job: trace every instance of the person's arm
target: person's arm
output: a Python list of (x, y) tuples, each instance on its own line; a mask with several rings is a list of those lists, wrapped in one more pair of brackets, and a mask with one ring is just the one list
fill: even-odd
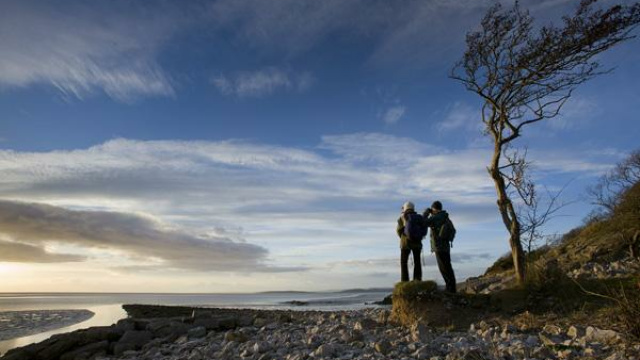
[(423, 218), (424, 226), (429, 227), (433, 226), (433, 218), (432, 214), (431, 209), (425, 209), (423, 213)]
[(402, 236), (404, 233), (404, 222), (401, 215), (401, 217), (399, 217), (397, 223), (396, 232), (399, 238), (402, 238)]

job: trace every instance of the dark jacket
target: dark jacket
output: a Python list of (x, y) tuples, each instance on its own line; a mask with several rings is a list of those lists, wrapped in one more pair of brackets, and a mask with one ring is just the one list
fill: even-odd
[(430, 215), (426, 214), (423, 215), (424, 219), (425, 225), (431, 229), (430, 234), (431, 232), (430, 244), (431, 242), (431, 252), (440, 251), (450, 251), (450, 242), (446, 239), (439, 239), (438, 236), (441, 226), (444, 224), (448, 217), (448, 213), (444, 210), (437, 212)]
[[(422, 250), (422, 241), (417, 242), (415, 241), (411, 241), (404, 233), (405, 222), (404, 218), (404, 213), (398, 218), (397, 223), (396, 232), (400, 240), (400, 249), (413, 249)], [(416, 213), (413, 210), (412, 213)]]

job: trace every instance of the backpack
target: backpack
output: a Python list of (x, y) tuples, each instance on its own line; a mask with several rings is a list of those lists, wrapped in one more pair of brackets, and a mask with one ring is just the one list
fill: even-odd
[(445, 240), (452, 244), (453, 241), (456, 233), (456, 230), (450, 218), (448, 216), (445, 221), (442, 225), (439, 230), (438, 237), (440, 239)]
[(423, 217), (416, 213), (409, 213), (404, 215), (405, 224), (404, 229), (404, 233), (409, 240), (418, 242), (422, 240), (426, 236), (427, 230), (426, 226), (424, 224)]

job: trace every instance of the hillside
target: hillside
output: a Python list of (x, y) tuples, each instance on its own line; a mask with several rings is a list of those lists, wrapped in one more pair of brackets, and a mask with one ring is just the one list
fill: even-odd
[(409, 285), (400, 282), (394, 291), (392, 317), (405, 325), (420, 324), (460, 331), (476, 331), (480, 323), (482, 328), (508, 329), (518, 334), (529, 334), (545, 341), (551, 333), (564, 342), (544, 344), (549, 348), (571, 350), (574, 355), (588, 356), (587, 346), (577, 341), (576, 329), (605, 329), (625, 340), (623, 348), (640, 349), (640, 253), (640, 183), (637, 183), (621, 196), (621, 200), (610, 216), (594, 221), (568, 232), (557, 244), (540, 248), (528, 255), (527, 282), (521, 286), (516, 284), (510, 257), (502, 257), (480, 277), (468, 279), (455, 296), (439, 292), (428, 282)]

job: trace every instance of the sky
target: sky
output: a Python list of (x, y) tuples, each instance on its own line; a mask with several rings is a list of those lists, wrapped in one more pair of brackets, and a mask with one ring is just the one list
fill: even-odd
[[(392, 286), (399, 278), (399, 250), (395, 227), (402, 203), (411, 199), (420, 210), (440, 199), (458, 229), (451, 256), (458, 280), (481, 274), (487, 266), (510, 249), (495, 204), (495, 190), (486, 170), (491, 151), (491, 141), (482, 134), (479, 100), (447, 75), (463, 54), (466, 33), (476, 28), (492, 1), (275, 0), (153, 1), (2, 0), (0, 8), (0, 292), (170, 292), (207, 293), (294, 290), (318, 291)], [(598, 60), (613, 71), (580, 86), (557, 118), (529, 127), (518, 141), (532, 162), (531, 174), (540, 189), (562, 192), (562, 202), (570, 203), (543, 230), (548, 234), (560, 234), (578, 225), (592, 208), (583, 191), (638, 146), (640, 90), (640, 44), (636, 38), (600, 55)], [(570, 14), (577, 2), (566, 0), (521, 1), (541, 25), (558, 20), (560, 14)], [(442, 282), (432, 254), (425, 250), (425, 277)]]

